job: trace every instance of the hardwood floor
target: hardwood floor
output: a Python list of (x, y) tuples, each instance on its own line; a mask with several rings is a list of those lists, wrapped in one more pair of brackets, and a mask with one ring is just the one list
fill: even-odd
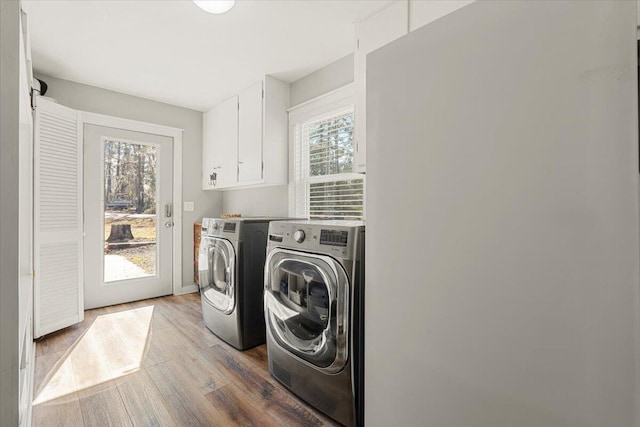
[(49, 335), (37, 343), (35, 370), (33, 426), (327, 426), (338, 425), (293, 395), (268, 374), (266, 345), (240, 352), (220, 340), (203, 325), (199, 294), (158, 298), (86, 311), (84, 322)]

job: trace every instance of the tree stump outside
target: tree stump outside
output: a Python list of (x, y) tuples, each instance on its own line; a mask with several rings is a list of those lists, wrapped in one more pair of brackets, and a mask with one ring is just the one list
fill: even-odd
[(134, 237), (131, 231), (131, 224), (112, 224), (109, 237), (108, 236), (107, 242), (113, 242), (120, 241), (133, 240)]

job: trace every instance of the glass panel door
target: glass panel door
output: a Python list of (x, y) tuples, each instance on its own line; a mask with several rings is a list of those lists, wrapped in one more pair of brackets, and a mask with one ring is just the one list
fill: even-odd
[(84, 195), (84, 225), (85, 235), (83, 249), (84, 292), (85, 308), (94, 308), (171, 294), (173, 290), (173, 176), (173, 138), (123, 129), (85, 124), (83, 133), (84, 139), (83, 191)]

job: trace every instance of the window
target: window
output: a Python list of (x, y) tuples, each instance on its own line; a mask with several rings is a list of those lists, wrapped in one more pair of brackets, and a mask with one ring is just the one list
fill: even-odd
[(333, 219), (356, 220), (364, 219), (364, 175), (353, 173), (354, 154), (353, 139), (354, 122), (352, 89), (350, 85), (325, 97), (319, 98), (290, 112), (290, 133), (293, 144), (293, 179), (291, 184), (292, 200), (291, 214), (297, 217), (306, 217), (312, 219)]

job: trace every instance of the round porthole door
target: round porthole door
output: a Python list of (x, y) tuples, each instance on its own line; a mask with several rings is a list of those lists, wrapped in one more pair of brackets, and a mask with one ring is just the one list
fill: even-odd
[(235, 260), (236, 256), (235, 251), (230, 241), (222, 238), (210, 237), (204, 238), (199, 251), (199, 274), (201, 293), (207, 302), (215, 308), (226, 314), (231, 313), (235, 306)]
[(349, 281), (343, 268), (336, 260), (328, 256), (316, 255), (280, 249), (276, 249), (269, 254), (265, 276), (265, 307), (267, 327), (274, 340), (280, 346), (314, 367), (334, 373), (340, 371), (346, 363), (348, 356), (349, 306)]

